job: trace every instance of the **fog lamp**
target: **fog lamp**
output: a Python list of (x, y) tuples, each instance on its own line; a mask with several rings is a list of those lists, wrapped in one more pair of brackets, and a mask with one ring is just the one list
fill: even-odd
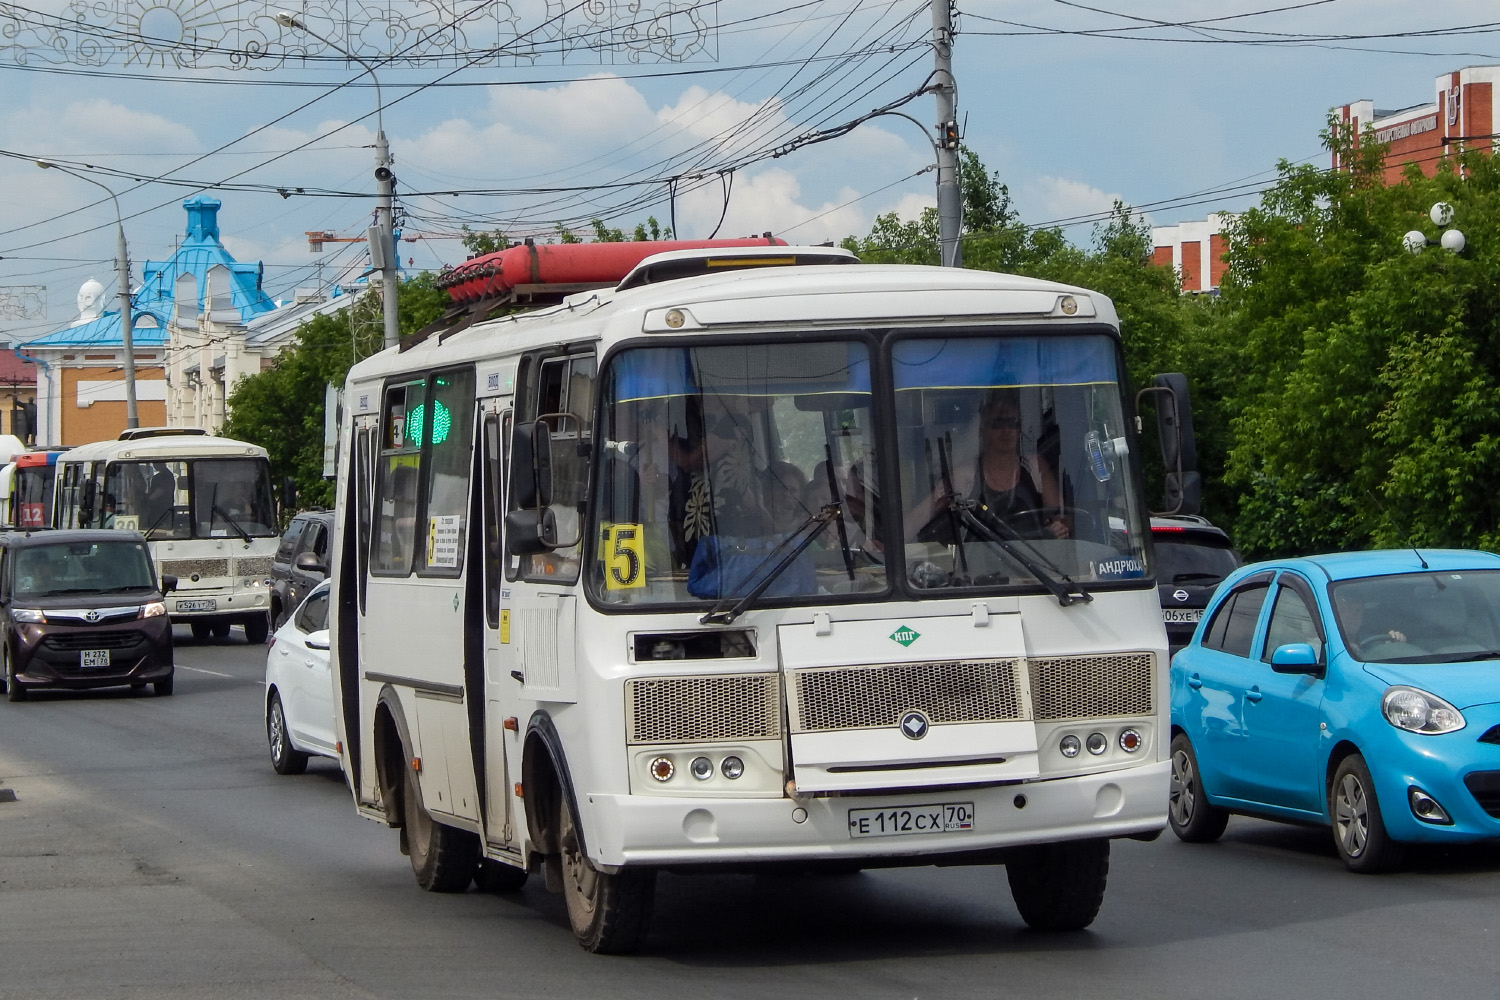
[(1439, 825), (1452, 825), (1452, 820), (1440, 804), (1427, 793), (1418, 787), (1411, 787), (1408, 791), (1408, 796), (1410, 807), (1415, 817), (1424, 822)]

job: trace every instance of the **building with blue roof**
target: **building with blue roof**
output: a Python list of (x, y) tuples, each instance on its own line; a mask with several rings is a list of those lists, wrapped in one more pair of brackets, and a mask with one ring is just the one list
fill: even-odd
[[(132, 291), (132, 338), (140, 425), (164, 425), (182, 407), (168, 404), (171, 393), (185, 389), (182, 378), (173, 386), (174, 355), (204, 351), (203, 337), (180, 337), (176, 317), (188, 318), (191, 331), (198, 331), (206, 309), (215, 320), (218, 355), (238, 355), (235, 331), (242, 331), (252, 320), (277, 308), (263, 288), (263, 263), (238, 263), (221, 243), (218, 217), (221, 201), (201, 194), (182, 202), (188, 218), (185, 238), (169, 259), (144, 263), (140, 285)], [(68, 327), (22, 344), (23, 353), (38, 362), (38, 444), (69, 446), (116, 437), (126, 425), (123, 339), (119, 311), (96, 308), (103, 287), (91, 280), (79, 293), (80, 318)], [(280, 350), (281, 343), (266, 343), (248, 366), (226, 366), (222, 373), (229, 387), (237, 375), (260, 370), (260, 354)], [(222, 422), (223, 384), (219, 385), (216, 410)]]

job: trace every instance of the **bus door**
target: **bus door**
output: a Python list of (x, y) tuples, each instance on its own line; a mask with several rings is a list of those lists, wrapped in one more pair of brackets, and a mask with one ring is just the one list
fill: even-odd
[(412, 745), (406, 750), (421, 761), (418, 777), (425, 811), (478, 822), (479, 814), (465, 703), (464, 575), (475, 404), (473, 367), (464, 367), (405, 377), (387, 383), (383, 393), (379, 450), (376, 459), (371, 549), (360, 640), (362, 650), (380, 650), (385, 664), (401, 664), (400, 671), (381, 671), (387, 682), (400, 691)]
[[(480, 443), (484, 612), (484, 772), (486, 813), (484, 827), (489, 845), (501, 847), (517, 844), (518, 825), (512, 789), (521, 779), (522, 723), (527, 720), (520, 703), (520, 686), (511, 673), (522, 670), (511, 643), (511, 596), (505, 576), (506, 558), (503, 533), (509, 436), (514, 418), (508, 401), (488, 401), (481, 416)], [(480, 565), (471, 565), (471, 572), (479, 571)]]

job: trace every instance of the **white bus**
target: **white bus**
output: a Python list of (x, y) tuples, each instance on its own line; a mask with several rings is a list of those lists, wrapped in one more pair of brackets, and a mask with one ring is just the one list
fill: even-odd
[(190, 624), (195, 639), (227, 636), (232, 626), (241, 625), (250, 644), (263, 644), (268, 634), (271, 563), (279, 535), (272, 499), (267, 451), (257, 445), (209, 435), (199, 429), (141, 428), (124, 431), (119, 440), (96, 442), (71, 449), (57, 458), (53, 525), (60, 528), (135, 529), (146, 535), (158, 573), (177, 577), (177, 590), (167, 598), (173, 621)]
[(534, 870), (563, 895), (576, 938), (591, 952), (631, 950), (648, 923), (656, 872), (1002, 864), (1023, 919), (1037, 928), (1078, 929), (1093, 921), (1104, 895), (1110, 838), (1154, 838), (1165, 825), (1169, 786), (1167, 659), (1115, 310), (1108, 298), (1077, 288), (982, 271), (860, 264), (842, 250), (780, 247), (651, 257), (615, 287), (391, 349), (355, 365), (346, 385), (337, 504), (332, 628), (340, 750), (360, 813), (397, 828), (423, 889), (516, 888)]

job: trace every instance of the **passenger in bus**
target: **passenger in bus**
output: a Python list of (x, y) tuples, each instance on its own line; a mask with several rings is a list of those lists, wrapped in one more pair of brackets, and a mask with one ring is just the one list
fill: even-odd
[(143, 525), (150, 527), (158, 526), (166, 517), (175, 504), (177, 484), (175, 476), (164, 466), (158, 466), (142, 503)]
[(115, 497), (111, 494), (106, 493), (104, 496), (100, 526), (101, 528), (110, 529), (115, 527), (116, 505)]
[(1071, 532), (1071, 522), (1065, 512), (1059, 480), (1042, 455), (1021, 449), (1023, 423), (1018, 390), (1008, 388), (989, 391), (981, 404), (978, 428), (978, 454), (973, 464), (949, 470), (951, 484), (942, 483), (912, 511), (907, 520), (907, 538), (952, 543), (947, 513), (950, 496), (957, 496), (973, 502), (976, 516), (982, 521), (997, 520), (1016, 531), (1033, 536), (1067, 538)]

